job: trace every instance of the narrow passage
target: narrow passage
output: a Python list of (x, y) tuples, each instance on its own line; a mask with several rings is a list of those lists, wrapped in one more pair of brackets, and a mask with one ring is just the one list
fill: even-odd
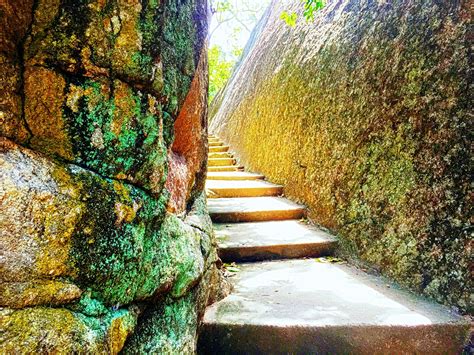
[(331, 261), (337, 246), (337, 239), (304, 221), (305, 208), (281, 196), (284, 187), (265, 181), (263, 175), (244, 171), (229, 151), (229, 146), (212, 135), (209, 139), (209, 165), (206, 186), (209, 210), (217, 237), (220, 258), (226, 263), (235, 263), (230, 269), (236, 271), (232, 279), (234, 290), (229, 296), (209, 307), (205, 313), (197, 350), (202, 354), (267, 354), (364, 353), (456, 353), (464, 339), (466, 323), (443, 307), (397, 289), (382, 278), (371, 276), (353, 267)]

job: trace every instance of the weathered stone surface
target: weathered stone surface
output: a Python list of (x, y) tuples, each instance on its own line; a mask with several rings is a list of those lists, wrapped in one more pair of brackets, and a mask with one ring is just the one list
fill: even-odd
[[(2, 281), (2, 286), (3, 290), (0, 294), (0, 307), (22, 308), (27, 307), (41, 305), (58, 306), (58, 305), (70, 303), (79, 299), (82, 293), (81, 289), (77, 286), (71, 283), (52, 280), (37, 280), (33, 279), (25, 282), (16, 282)], [(6, 262), (11, 261), (6, 259)]]
[(32, 12), (33, 0), (26, 0), (24, 1), (1, 1), (0, 6), (0, 64), (1, 68), (0, 73), (0, 87), (2, 91), (0, 98), (0, 136), (15, 138), (19, 141), (23, 142), (28, 138), (29, 134), (24, 122), (23, 107), (24, 103), (23, 86), (23, 67), (22, 69), (23, 58), (22, 45), (24, 41), (32, 22)]
[(276, 220), (299, 219), (304, 217), (305, 213), (304, 207), (283, 198), (277, 197), (245, 197), (243, 198), (213, 198), (209, 200), (209, 210), (214, 222), (222, 223), (235, 222), (261, 221)]
[(40, 67), (32, 67), (25, 70), (24, 77), (25, 104), (24, 111), (25, 120), (31, 132), (30, 143), (35, 149), (43, 151), (50, 154), (56, 154), (67, 159), (73, 159), (73, 154), (71, 144), (66, 129), (66, 123), (64, 119), (62, 110), (64, 98), (63, 94), (66, 87), (66, 82), (61, 75), (52, 70)]
[[(219, 282), (219, 275), (215, 265), (217, 257), (210, 219), (205, 208), (204, 192), (196, 201), (185, 221), (165, 212), (165, 203), (148, 196), (137, 188), (120, 182), (102, 178), (98, 175), (72, 165), (62, 166), (48, 158), (2, 138), (0, 153), (2, 189), (0, 201), (2, 240), (4, 255), (1, 272), (3, 289), (0, 299), (1, 305), (13, 308), (42, 305), (67, 305), (79, 315), (56, 313), (36, 315), (36, 310), (29, 313), (6, 313), (6, 322), (15, 324), (6, 328), (5, 336), (10, 339), (5, 345), (7, 351), (14, 343), (28, 351), (44, 346), (55, 348), (63, 346), (74, 351), (92, 325), (81, 323), (83, 315), (103, 318), (111, 307), (148, 299), (159, 294), (171, 294), (166, 306), (173, 310), (185, 307), (183, 319), (172, 327), (161, 319), (154, 319), (161, 314), (147, 309), (147, 318), (163, 325), (152, 334), (168, 339), (178, 328), (188, 333), (187, 337), (178, 339), (181, 343), (153, 340), (154, 349), (171, 349), (184, 346), (189, 350), (194, 346), (198, 319), (191, 309), (207, 305), (207, 296), (197, 304), (186, 295), (202, 280), (206, 269), (214, 284)], [(54, 318), (65, 316), (73, 330), (60, 336), (54, 332), (42, 342), (36, 343), (41, 336), (40, 327), (50, 327)], [(119, 350), (134, 325), (119, 337), (115, 332), (111, 340), (91, 339), (90, 349), (101, 349), (112, 341)], [(22, 335), (13, 332), (22, 325), (32, 322), (33, 330)], [(199, 287), (209, 294), (210, 281)], [(189, 300), (173, 302), (173, 298), (184, 298)], [(161, 309), (165, 305), (160, 302), (155, 306)], [(45, 316), (44, 324), (39, 321)], [(90, 322), (100, 322), (91, 318)]]
[(29, 282), (33, 280), (42, 280), (60, 277), (71, 277), (75, 274), (75, 270), (68, 262), (75, 227), (85, 210), (85, 204), (80, 198), (81, 187), (74, 183), (73, 178), (66, 168), (30, 150), (17, 145), (4, 138), (0, 138), (0, 225), (3, 254), (0, 277), (2, 282)]
[(145, 313), (135, 333), (130, 337), (125, 346), (123, 352), (127, 354), (160, 353), (193, 354), (196, 348), (198, 325), (204, 314), (205, 308), (208, 304), (221, 300), (229, 294), (231, 286), (229, 282), (223, 278), (215, 263), (216, 257), (215, 248), (213, 248), (203, 276), (199, 284), (183, 297), (175, 300), (171, 295), (156, 305), (151, 306)]
[(210, 180), (206, 182), (206, 190), (212, 193), (216, 197), (221, 197), (225, 198), (232, 197), (250, 197), (273, 196), (281, 196), (284, 187), (267, 182), (257, 180), (241, 181)]
[[(183, 107), (174, 124), (175, 132), (175, 139), (172, 145), (172, 150), (170, 161), (171, 166), (175, 166), (175, 169), (170, 169), (170, 174), (165, 185), (171, 194), (169, 205), (169, 209), (178, 213), (184, 211), (188, 200), (192, 202), (203, 189), (204, 175), (207, 162), (207, 90), (208, 84), (207, 59), (207, 55), (202, 55), (199, 63), (188, 94), (183, 104)], [(207, 51), (207, 46), (202, 49)]]
[[(116, 181), (104, 179), (96, 174), (74, 166), (63, 167), (36, 153), (3, 139), (0, 158), (2, 178), (1, 212), (2, 244), (5, 249), (5, 261), (2, 268), (2, 280), (6, 282), (36, 282), (28, 288), (36, 287), (43, 289), (44, 299), (31, 301), (40, 304), (49, 304), (53, 296), (45, 288), (57, 288), (61, 286), (50, 283), (43, 284), (43, 279), (68, 278), (84, 289), (92, 291), (92, 296), (108, 305), (126, 304), (151, 297), (158, 291), (162, 292), (169, 290), (173, 297), (181, 297), (198, 282), (204, 272), (205, 262), (211, 252), (210, 237), (212, 231), (201, 226), (209, 218), (205, 211), (194, 212), (199, 216), (193, 227), (172, 214), (165, 214), (165, 203), (150, 197), (135, 187)], [(7, 298), (5, 305), (13, 306), (18, 304), (17, 295), (11, 305)]]
[[(135, 350), (149, 348), (158, 353), (194, 352), (197, 327), (202, 310), (215, 295), (222, 276), (217, 267), (216, 243), (207, 211), (204, 190), (207, 143), (207, 63), (205, 41), (207, 34), (207, 0), (140, 1), (136, 0), (54, 0), (20, 1), (0, 1), (0, 86), (0, 240), (2, 259), (0, 266), (1, 353), (119, 353), (132, 332), (140, 341)], [(161, 318), (164, 312), (176, 312), (182, 315), (174, 322)], [(146, 333), (146, 322), (161, 325), (151, 333)], [(176, 334), (184, 337), (175, 342)]]
[(223, 145), (221, 146), (211, 146), (209, 147), (209, 151), (210, 153), (221, 152), (227, 152), (229, 150), (229, 146)]
[[(168, 146), (176, 139), (194, 137), (194, 161), (188, 163), (192, 168), (189, 173), (194, 175), (205, 162), (206, 108), (207, 64), (204, 42), (207, 26), (206, 2), (189, 0), (184, 3), (173, 1), (169, 3), (132, 1), (116, 1), (109, 3), (98, 1), (68, 1), (63, 2), (55, 1), (39, 1), (21, 6), (6, 3), (2, 18), (7, 29), (3, 32), (6, 70), (4, 79), (7, 90), (3, 98), (2, 115), (4, 135), (21, 143), (27, 142), (34, 149), (84, 166), (105, 176), (129, 181), (160, 195), (166, 179)], [(178, 134), (174, 134), (173, 125), (181, 110), (181, 121), (186, 123)], [(15, 10), (21, 13), (18, 23), (5, 17), (16, 17)], [(9, 32), (17, 26), (20, 33)], [(191, 87), (193, 77), (196, 83)]]
[(220, 258), (225, 262), (237, 262), (293, 258), (317, 257), (334, 254), (333, 253), (337, 245), (336, 239), (319, 229), (301, 221), (295, 220), (289, 220), (287, 221), (275, 221), (255, 222), (224, 224), (214, 224), (218, 246), (218, 253)]
[[(471, 306), (470, 291), (473, 287), (470, 271), (471, 239), (470, 167), (468, 162), (471, 126), (469, 78), (470, 74), (468, 24), (472, 15), (468, 2), (409, 1), (375, 2), (340, 0), (331, 2), (309, 23), (302, 19), (302, 3), (296, 0), (286, 4), (274, 1), (258, 27), (240, 65), (223, 92), (217, 96), (212, 111), (211, 131), (229, 143), (244, 165), (267, 176), (271, 181), (285, 186), (285, 194), (306, 204), (313, 219), (339, 234), (347, 252), (358, 256), (404, 284), (440, 301), (468, 311)], [(293, 29), (278, 18), (283, 10), (298, 12), (300, 19)]]
[(136, 324), (139, 311), (136, 307), (107, 312), (104, 316), (99, 318), (89, 317), (64, 309), (44, 308), (39, 307), (27, 309), (17, 310), (1, 309), (0, 314), (0, 324), (2, 331), (0, 335), (0, 352), (5, 353), (61, 353), (77, 353), (81, 354), (90, 353), (117, 354), (122, 348), (128, 335), (132, 332)]
[(190, 354), (194, 353), (196, 345), (196, 332), (198, 321), (197, 314), (195, 308), (196, 304), (193, 293), (177, 301), (170, 299), (148, 310), (146, 315), (142, 320), (135, 334), (131, 336), (124, 350), (124, 354), (163, 353), (173, 353)]
[(232, 166), (212, 166), (208, 168), (208, 171), (211, 172), (224, 172), (239, 171), (243, 170), (243, 168), (239, 166), (234, 165)]
[(245, 172), (208, 172), (207, 175), (207, 180), (235, 180), (233, 181), (242, 180), (263, 180), (264, 176), (260, 174)]

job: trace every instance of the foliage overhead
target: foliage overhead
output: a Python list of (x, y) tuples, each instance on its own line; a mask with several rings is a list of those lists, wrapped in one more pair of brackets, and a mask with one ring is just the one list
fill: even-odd
[(233, 66), (235, 65), (236, 60), (226, 60), (222, 52), (221, 47), (214, 45), (210, 47), (208, 52), (209, 60), (209, 101), (211, 101), (222, 87), (224, 86), (231, 74)]
[[(306, 21), (312, 21), (314, 18), (314, 13), (318, 10), (322, 9), (325, 5), (325, 0), (302, 0), (304, 3), (304, 8), (303, 15)], [(286, 24), (293, 28), (296, 24), (296, 22), (298, 17), (296, 12), (283, 11), (280, 16), (281, 19), (286, 22)]]
[[(213, 17), (209, 39), (210, 43), (209, 52), (209, 103), (217, 93), (225, 84), (232, 73), (232, 69), (239, 59), (243, 51), (244, 42), (242, 40), (246, 35), (250, 35), (252, 29), (259, 19), (261, 14), (268, 4), (268, 0), (260, 0), (256, 2), (255, 0), (211, 0), (211, 12)], [(222, 43), (223, 34), (226, 42)]]

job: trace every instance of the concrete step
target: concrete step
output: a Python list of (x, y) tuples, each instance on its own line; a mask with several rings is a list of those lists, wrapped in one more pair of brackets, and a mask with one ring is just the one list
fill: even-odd
[(220, 145), (222, 146), (209, 146), (209, 151), (210, 153), (215, 152), (227, 152), (229, 150), (229, 146), (225, 145)]
[(263, 181), (253, 180), (242, 180), (238, 181), (220, 180), (210, 180), (206, 182), (206, 189), (213, 191), (213, 196), (218, 197), (248, 197), (271, 196), (280, 196), (283, 192), (283, 188), (282, 186)]
[(220, 258), (225, 262), (254, 261), (290, 258), (313, 257), (332, 255), (337, 245), (337, 240), (332, 236), (317, 228), (300, 221), (294, 220), (286, 221), (273, 221), (246, 223), (214, 224), (214, 228), (218, 242), (218, 250)]
[(344, 265), (318, 263), (313, 259), (246, 264), (240, 265), (240, 270), (232, 279), (235, 287), (231, 295), (209, 307), (206, 311), (199, 336), (198, 353), (205, 354), (459, 354), (469, 332), (469, 324), (460, 317), (449, 312), (446, 308), (418, 298), (387, 284), (386, 280), (371, 276)]
[(207, 176), (207, 180), (259, 180), (264, 179), (264, 175), (246, 172), (208, 172)]
[(239, 166), (235, 165), (231, 165), (233, 166), (208, 166), (208, 172), (237, 172), (242, 170), (243, 168)]
[(235, 159), (231, 158), (210, 158), (208, 161), (208, 166), (230, 166), (235, 164)]
[(304, 207), (296, 204), (284, 198), (278, 197), (245, 197), (243, 198), (226, 198), (208, 199), (208, 206), (211, 219), (215, 222), (246, 222), (276, 220), (299, 219), (304, 216)]
[(233, 155), (231, 153), (227, 152), (210, 152), (209, 154), (209, 158), (233, 158)]

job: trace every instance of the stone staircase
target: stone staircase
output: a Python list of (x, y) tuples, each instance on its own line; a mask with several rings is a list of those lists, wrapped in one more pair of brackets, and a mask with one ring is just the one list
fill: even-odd
[(211, 197), (208, 201), (209, 212), (213, 221), (219, 245), (219, 255), (225, 263), (238, 263), (230, 269), (237, 272), (231, 279), (235, 288), (228, 297), (208, 307), (204, 317), (198, 343), (198, 353), (203, 354), (414, 354), (459, 354), (469, 332), (469, 323), (446, 308), (415, 296), (380, 277), (372, 276), (331, 257), (337, 245), (336, 239), (323, 231), (308, 224), (303, 220), (305, 208), (282, 197), (283, 187), (265, 181), (262, 175), (243, 171), (229, 151), (229, 147), (212, 135), (209, 139), (209, 166), (206, 188)]

